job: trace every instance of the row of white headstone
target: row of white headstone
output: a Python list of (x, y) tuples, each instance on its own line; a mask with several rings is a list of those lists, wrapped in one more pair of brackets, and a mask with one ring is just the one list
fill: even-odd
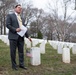
[[(30, 48), (30, 52), (32, 56), (31, 57), (31, 64), (34, 65), (40, 65), (41, 63), (41, 55), (39, 54), (45, 54), (45, 44), (48, 42), (45, 40), (37, 39), (33, 39), (32, 37), (32, 46), (31, 43), (27, 38), (24, 38), (25, 42), (27, 48)], [(9, 42), (8, 37), (7, 35), (0, 35), (0, 39), (9, 46)], [(38, 44), (40, 43), (40, 46), (38, 47), (35, 46)]]
[[(30, 52), (32, 56), (31, 59), (31, 64), (36, 66), (41, 64), (41, 54), (45, 54), (45, 44), (48, 42), (45, 40), (37, 39), (33, 39), (32, 37), (32, 45), (31, 43), (26, 37), (25, 39), (25, 43), (27, 48), (30, 48)], [(40, 43), (40, 44), (37, 48), (36, 45), (38, 44)]]
[(62, 54), (62, 61), (65, 63), (70, 63), (70, 53), (71, 51), (69, 50), (72, 50), (72, 54), (76, 54), (76, 43), (63, 42), (55, 41), (51, 41), (49, 40), (50, 45), (56, 50), (57, 50), (58, 55), (59, 54)]
[(9, 46), (9, 42), (8, 37), (7, 35), (0, 35), (0, 39)]
[[(31, 43), (26, 37), (25, 39), (25, 43), (27, 48), (30, 48), (30, 52), (32, 56), (31, 59), (31, 64), (34, 65), (40, 65), (41, 63), (41, 55), (39, 54), (45, 54), (45, 45), (47, 42), (47, 40), (39, 39), (33, 39), (32, 37), (32, 46)], [(55, 41), (51, 41), (53, 40), (49, 41), (51, 40), (48, 41), (53, 48), (56, 49), (58, 54), (62, 54), (62, 61), (65, 63), (70, 63), (70, 49), (72, 49), (72, 53), (75, 54), (76, 54), (76, 44), (74, 43), (65, 42)], [(0, 35), (0, 39), (5, 43), (8, 45), (9, 45), (9, 43), (8, 36), (6, 35)], [(38, 47), (35, 46), (38, 44), (40, 43), (40, 46)]]

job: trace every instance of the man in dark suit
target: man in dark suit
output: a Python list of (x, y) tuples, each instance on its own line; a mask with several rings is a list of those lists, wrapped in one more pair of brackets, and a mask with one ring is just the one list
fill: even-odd
[[(25, 69), (26, 70), (27, 69), (24, 65), (24, 36), (22, 37), (17, 34), (17, 32), (20, 32), (21, 30), (20, 25), (26, 25), (23, 23), (25, 23), (24, 19), (20, 18), (19, 20), (18, 15), (20, 15), (20, 14), (22, 10), (20, 3), (19, 5), (18, 3), (15, 7), (15, 12), (11, 14), (8, 14), (6, 20), (6, 25), (9, 30), (8, 39), (9, 37), (10, 49), (10, 53), (12, 65), (12, 67), (14, 70), (18, 70), (18, 68), (16, 62), (16, 48), (18, 48), (19, 62), (19, 67)], [(26, 31), (25, 36), (31, 41), (32, 41), (30, 37), (29, 39), (28, 33)]]

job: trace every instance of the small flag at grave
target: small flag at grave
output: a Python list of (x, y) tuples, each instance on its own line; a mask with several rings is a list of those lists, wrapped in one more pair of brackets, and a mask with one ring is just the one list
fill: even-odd
[(32, 57), (32, 53), (31, 55), (30, 51), (26, 50), (26, 56), (31, 57)]

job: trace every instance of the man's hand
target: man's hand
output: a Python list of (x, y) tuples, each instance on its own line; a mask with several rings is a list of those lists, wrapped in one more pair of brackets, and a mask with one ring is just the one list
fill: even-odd
[(30, 37), (28, 38), (31, 43), (32, 41), (32, 39)]
[(22, 29), (18, 28), (17, 27), (16, 32), (20, 32), (21, 30)]

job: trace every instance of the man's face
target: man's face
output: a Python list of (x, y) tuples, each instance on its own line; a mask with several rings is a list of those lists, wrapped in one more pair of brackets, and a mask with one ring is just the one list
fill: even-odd
[(17, 6), (15, 9), (15, 10), (19, 15), (21, 13), (22, 9), (22, 7), (21, 6)]

